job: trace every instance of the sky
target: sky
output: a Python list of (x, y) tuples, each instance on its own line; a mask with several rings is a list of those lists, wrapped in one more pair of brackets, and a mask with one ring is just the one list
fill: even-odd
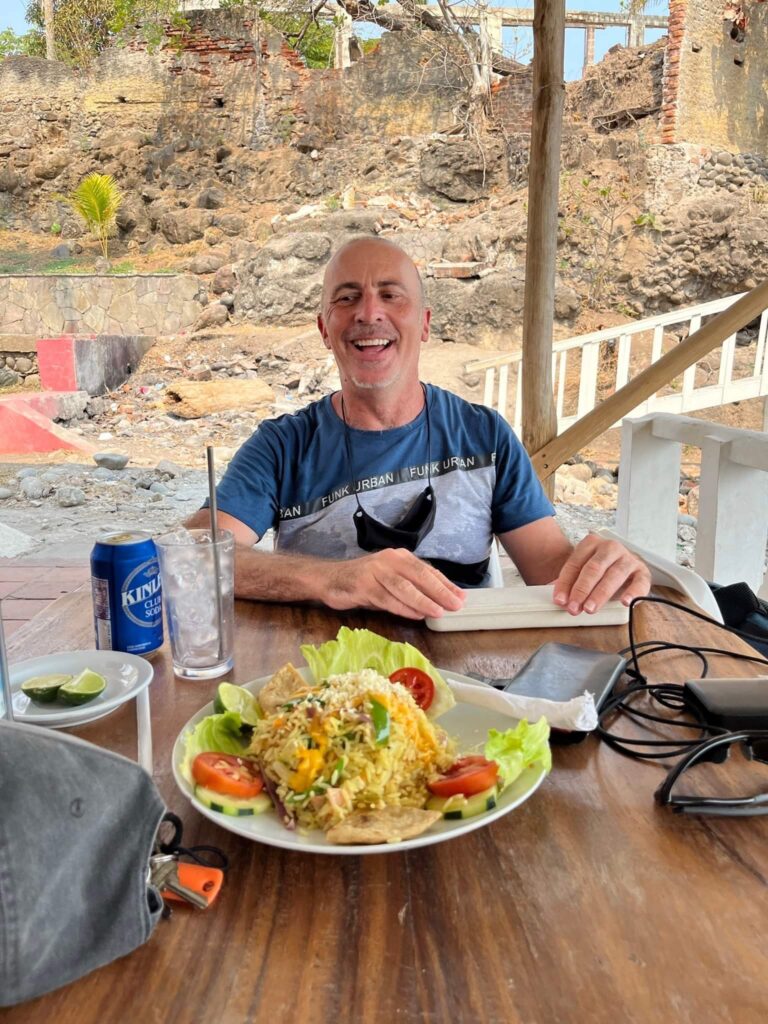
[[(567, 29), (565, 45), (565, 76), (568, 81), (581, 77), (584, 45), (584, 32), (580, 29)], [(530, 60), (532, 52), (532, 33), (530, 29), (514, 30), (506, 27), (503, 39), (505, 51), (526, 63)], [(19, 33), (26, 30), (25, 16), (26, 0), (0, 0), (0, 29), (10, 27)], [(600, 60), (610, 47), (618, 43), (623, 45), (626, 41), (625, 30), (621, 28), (598, 30), (595, 37), (595, 60)], [(619, 0), (570, 0), (565, 6), (571, 10), (618, 12), (622, 9)], [(491, 0), (491, 6), (506, 6), (533, 7), (533, 0)], [(668, 4), (663, 0), (648, 4), (646, 9), (648, 14), (667, 14)], [(664, 34), (663, 30), (649, 30), (646, 34), (646, 43), (652, 42)]]

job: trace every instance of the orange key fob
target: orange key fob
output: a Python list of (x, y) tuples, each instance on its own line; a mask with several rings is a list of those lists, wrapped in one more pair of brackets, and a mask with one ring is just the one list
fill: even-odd
[[(223, 882), (224, 874), (221, 869), (198, 864), (178, 862), (178, 880), (181, 885), (196, 892), (204, 898), (210, 907), (220, 892)], [(161, 894), (163, 899), (177, 901), (182, 903), (186, 902), (183, 897), (167, 889), (162, 889)]]

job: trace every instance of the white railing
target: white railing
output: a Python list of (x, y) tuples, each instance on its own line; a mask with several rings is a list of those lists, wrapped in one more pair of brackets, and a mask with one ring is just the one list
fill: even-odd
[[(669, 349), (697, 331), (704, 320), (728, 307), (742, 296), (739, 294), (553, 343), (553, 384), (559, 434), (665, 354)], [(736, 334), (731, 335), (720, 347), (688, 368), (682, 375), (634, 409), (629, 415), (635, 417), (654, 412), (682, 414), (723, 404), (768, 395), (768, 355), (766, 341), (768, 330), (768, 313), (762, 312), (756, 343), (739, 350), (743, 355), (736, 366)], [(483, 403), (495, 409), (520, 432), (522, 417), (522, 352), (467, 363), (467, 373), (485, 372)]]
[(714, 423), (672, 414), (655, 414), (623, 420), (616, 531), (637, 545), (675, 562), (678, 524), (678, 496), (682, 445), (701, 448), (698, 521), (695, 554), (695, 571), (707, 580), (723, 584), (745, 581), (756, 592), (768, 597), (768, 576), (763, 586), (768, 528), (768, 434), (725, 427)]

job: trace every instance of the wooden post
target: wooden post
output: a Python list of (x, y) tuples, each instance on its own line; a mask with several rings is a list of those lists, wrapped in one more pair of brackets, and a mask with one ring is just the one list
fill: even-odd
[[(552, 359), (559, 181), (562, 116), (565, 89), (564, 74), (565, 0), (534, 0), (533, 108), (529, 174), (525, 292), (523, 318), (523, 421), (523, 444), (530, 453), (535, 452), (554, 438), (557, 432), (556, 414), (552, 389)], [(553, 491), (553, 481), (546, 486), (551, 498)]]
[(702, 327), (594, 409), (559, 436), (541, 446), (532, 457), (534, 468), (542, 481), (553, 474), (568, 458), (605, 431), (668, 383), (762, 313), (768, 306), (768, 280), (759, 285), (709, 321)]

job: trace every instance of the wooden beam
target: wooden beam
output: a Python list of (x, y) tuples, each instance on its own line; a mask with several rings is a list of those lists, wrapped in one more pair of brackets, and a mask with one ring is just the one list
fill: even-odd
[(768, 281), (765, 281), (709, 321), (695, 333), (677, 346), (559, 436), (541, 446), (532, 457), (534, 468), (541, 479), (547, 479), (570, 457), (605, 431), (668, 383), (762, 313), (768, 306)]
[(533, 99), (528, 198), (528, 220), (523, 331), (522, 441), (528, 452), (536, 452), (557, 435), (557, 420), (552, 388), (552, 348), (554, 317), (554, 297), (558, 220), (558, 204), (562, 118), (565, 89), (564, 72), (565, 0), (535, 0), (534, 15)]

